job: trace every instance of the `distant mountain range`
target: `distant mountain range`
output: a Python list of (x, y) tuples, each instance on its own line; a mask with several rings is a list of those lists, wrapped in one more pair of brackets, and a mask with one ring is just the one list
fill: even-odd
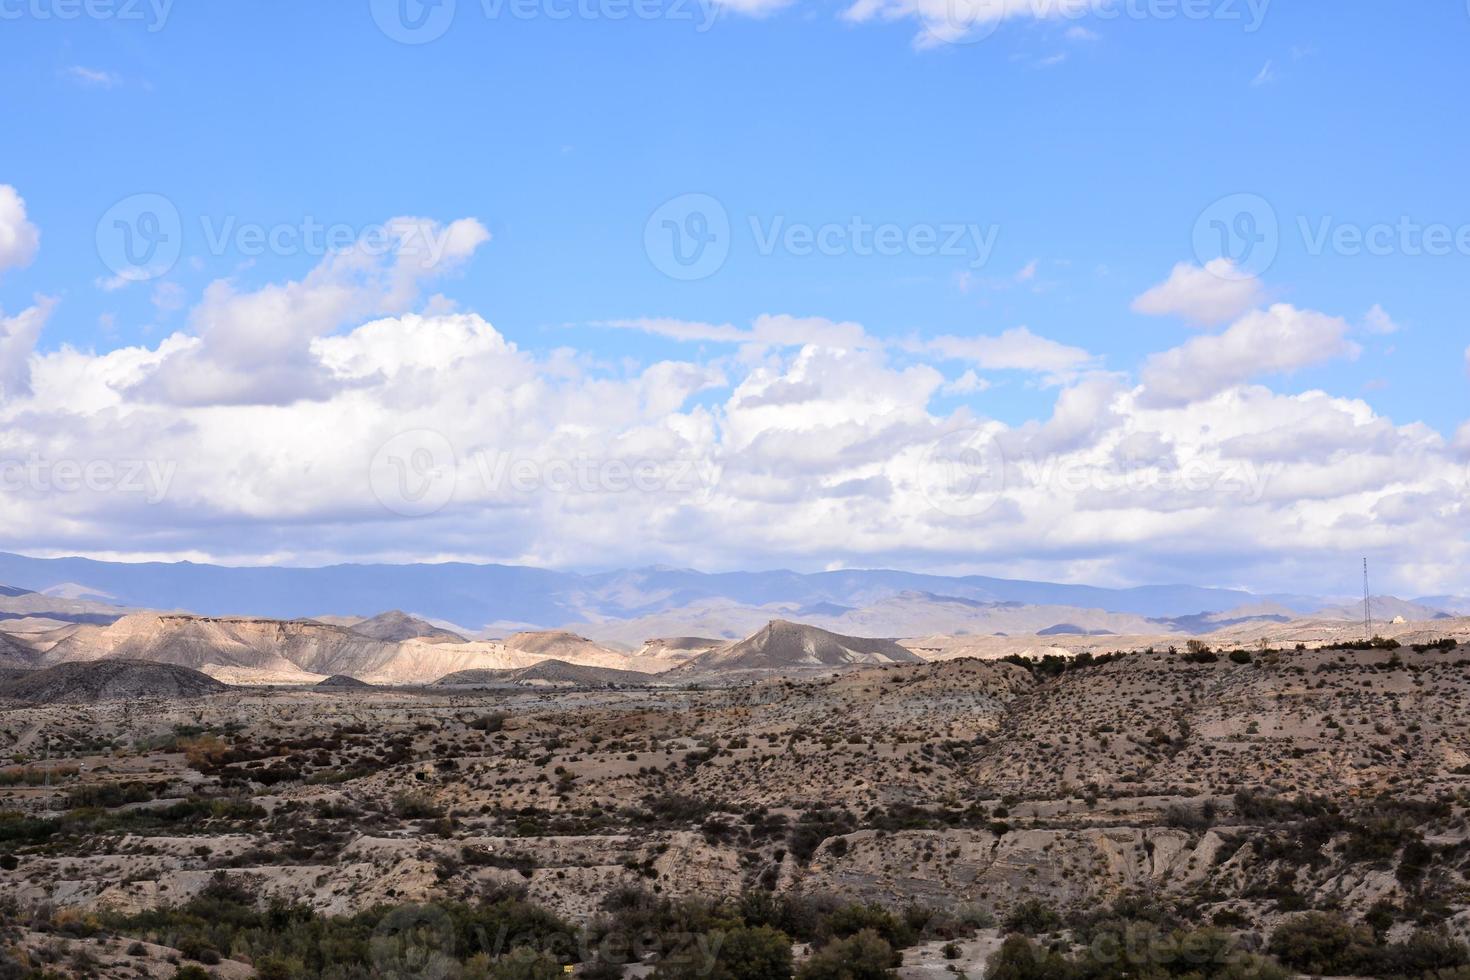
[(71, 601), (97, 601), (137, 609), (182, 610), (205, 615), (298, 618), (330, 614), (371, 616), (389, 609), (403, 609), (436, 622), (458, 624), (475, 632), (488, 627), (505, 631), (649, 617), (710, 602), (754, 608), (781, 603), (799, 614), (836, 618), (901, 595), (943, 596), (950, 600), (1079, 608), (1151, 618), (1185, 617), (1221, 613), (1266, 602), (1303, 614), (1328, 604), (1322, 598), (1302, 596), (1258, 596), (1244, 591), (1172, 585), (1116, 589), (972, 576), (953, 577), (887, 570), (851, 570), (815, 573), (783, 571), (707, 573), (686, 569), (655, 567), (586, 574), (507, 565), (451, 563), (338, 565), (314, 568), (232, 567), (192, 563), (119, 563), (80, 558), (40, 559), (0, 552), (0, 583), (38, 592), (55, 589)]

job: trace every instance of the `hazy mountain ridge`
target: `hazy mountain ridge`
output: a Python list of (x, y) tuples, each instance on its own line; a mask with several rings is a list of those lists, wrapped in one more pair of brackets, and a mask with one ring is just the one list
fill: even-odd
[(1150, 617), (1186, 616), (1232, 609), (1271, 598), (1303, 613), (1323, 606), (1323, 599), (1255, 596), (1245, 591), (1171, 585), (1117, 589), (971, 576), (952, 577), (888, 570), (853, 570), (811, 573), (776, 571), (710, 573), (659, 567), (586, 574), (495, 564), (336, 565), (318, 568), (229, 567), (194, 563), (115, 563), (82, 558), (41, 559), (0, 552), (0, 580), (34, 590), (69, 582), (92, 593), (116, 596), (116, 603), (140, 608), (185, 609), (204, 615), (265, 616), (284, 619), (305, 618), (329, 610), (412, 609), (424, 617), (471, 626), (496, 622), (532, 623), (551, 628), (573, 623), (636, 618), (718, 599), (753, 608), (788, 602), (795, 611), (825, 603), (855, 609), (904, 593), (925, 593), (990, 603), (1007, 602), (1092, 609)]

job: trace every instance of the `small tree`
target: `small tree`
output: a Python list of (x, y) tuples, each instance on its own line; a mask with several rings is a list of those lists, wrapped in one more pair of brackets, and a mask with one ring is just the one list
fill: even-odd
[(894, 969), (902, 961), (890, 945), (872, 930), (865, 930), (849, 938), (832, 943), (810, 957), (797, 972), (795, 980), (895, 980), (897, 975)]

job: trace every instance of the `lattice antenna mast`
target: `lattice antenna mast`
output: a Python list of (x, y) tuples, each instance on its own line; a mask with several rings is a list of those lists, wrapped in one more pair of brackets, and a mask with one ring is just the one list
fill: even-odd
[(1363, 594), (1364, 608), (1365, 639), (1371, 641), (1373, 637), (1373, 624), (1371, 612), (1371, 602), (1369, 584), (1369, 569), (1368, 560), (1365, 556), (1363, 563), (1363, 572), (1364, 590)]

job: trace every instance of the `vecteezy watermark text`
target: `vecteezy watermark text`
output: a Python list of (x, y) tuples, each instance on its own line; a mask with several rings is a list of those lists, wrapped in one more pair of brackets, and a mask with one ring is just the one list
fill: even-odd
[[(1470, 222), (1431, 221), (1405, 214), (1371, 222), (1344, 220), (1334, 215), (1298, 213), (1285, 222), (1277, 208), (1265, 197), (1251, 193), (1236, 193), (1220, 198), (1199, 214), (1194, 227), (1194, 249), (1199, 262), (1225, 278), (1259, 277), (1273, 265), (1284, 244), (1294, 237), (1302, 252), (1311, 257), (1337, 256), (1346, 258), (1399, 256), (1413, 258), (1470, 257)], [(1228, 259), (1226, 264), (1211, 264), (1218, 258)]]
[[(465, 3), (466, 8), (478, 7), (479, 14), (486, 21), (543, 19), (553, 21), (585, 20), (610, 21), (663, 21), (691, 23), (697, 33), (708, 32), (719, 17), (722, 9), (717, 0), (480, 0), (477, 4)], [(426, 44), (445, 36), (460, 15), (458, 0), (369, 0), (372, 17), (381, 32), (393, 41), (410, 45)]]
[[(415, 220), (362, 224), (323, 221), (309, 214), (297, 220), (269, 224), (241, 219), (235, 215), (200, 215), (197, 246), (210, 256), (236, 255), (245, 258), (304, 255), (318, 257), (351, 249), (371, 258), (392, 254), (418, 259), (426, 268), (437, 264), (443, 257), (454, 232), (450, 226)], [(96, 241), (99, 258), (120, 280), (137, 282), (159, 278), (173, 269), (182, 254), (186, 223), (173, 201), (158, 193), (141, 193), (124, 198), (108, 209), (96, 225)]]
[(1022, 18), (1052, 21), (1171, 21), (1175, 20), (1212, 21), (1240, 24), (1244, 33), (1255, 33), (1263, 25), (1271, 0), (1027, 0), (1023, 2), (1001, 4), (986, 0), (932, 0), (919, 6), (920, 17), (931, 40), (944, 43), (965, 44), (977, 43), (993, 35), (1006, 18)]
[[(753, 215), (746, 216), (751, 249), (756, 256), (827, 257), (935, 257), (959, 259), (975, 270), (989, 263), (1000, 233), (999, 225), (970, 222), (877, 222), (863, 216), (851, 216), (845, 220), (817, 223), (795, 220), (785, 214)], [(669, 199), (652, 212), (644, 226), (644, 250), (653, 266), (669, 277), (686, 281), (708, 278), (725, 266), (736, 240), (729, 213), (719, 199), (703, 193), (686, 193)]]
[(85, 19), (102, 21), (143, 22), (149, 32), (157, 32), (164, 27), (173, 5), (173, 0), (0, 0), (0, 20), (71, 21)]
[(447, 437), (433, 429), (413, 429), (394, 436), (377, 449), (369, 465), (369, 485), (383, 508), (401, 516), (427, 516), (444, 508), (462, 487), (476, 500), (503, 500), (509, 495), (560, 494), (564, 495), (653, 494), (692, 494), (714, 487), (720, 476), (719, 466), (706, 458), (637, 458), (581, 452), (562, 456), (532, 456), (509, 450), (475, 450), (462, 461)]
[(457, 928), (454, 919), (439, 905), (402, 905), (382, 917), (370, 940), (369, 947), (377, 975), (405, 979), (457, 975), (456, 964), (462, 959), (481, 954), (492, 960), (516, 956), (545, 957), (557, 964), (576, 962), (621, 967), (650, 963), (679, 963), (681, 975), (708, 976), (717, 967), (725, 938), (722, 932), (637, 931), (580, 929), (572, 930), (537, 928), (515, 931), (504, 924), (492, 931), (479, 924), (466, 930)]
[(945, 434), (926, 446), (915, 465), (914, 483), (935, 511), (955, 517), (981, 517), (996, 508), (1003, 499), (1032, 496), (1096, 497), (1098, 505), (1128, 506), (1130, 498), (1217, 498), (1255, 506), (1263, 500), (1285, 464), (1259, 464), (1251, 460), (1224, 460), (1201, 457), (1163, 460), (1119, 458), (1103, 459), (1013, 451), (1007, 454), (998, 439), (985, 429), (961, 429)]
[(83, 493), (106, 494), (129, 494), (141, 496), (148, 504), (157, 504), (167, 496), (177, 469), (176, 461), (148, 459), (51, 459), (33, 454), (23, 459), (0, 457), (0, 493), (11, 495), (31, 495), (42, 496)]

